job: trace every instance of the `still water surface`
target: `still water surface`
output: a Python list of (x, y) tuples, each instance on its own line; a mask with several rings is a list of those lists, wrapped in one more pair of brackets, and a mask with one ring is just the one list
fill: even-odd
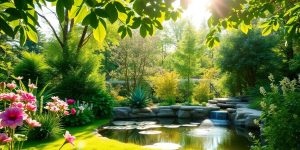
[[(168, 149), (193, 150), (250, 150), (250, 142), (247, 137), (248, 131), (242, 128), (238, 129), (231, 126), (224, 126), (214, 125), (213, 123), (217, 124), (216, 122), (208, 119), (201, 121), (194, 122), (188, 121), (177, 121), (179, 120), (168, 121), (164, 120), (150, 120), (156, 124), (154, 125), (148, 119), (144, 125), (142, 120), (135, 120), (136, 124), (127, 125), (121, 126), (110, 126), (108, 128), (98, 131), (102, 136), (117, 140), (122, 142), (129, 143), (133, 143), (144, 146), (153, 147), (164, 147), (164, 149)], [(109, 128), (110, 127), (126, 127), (127, 129), (118, 128), (114, 129)], [(149, 122), (151, 123), (153, 128), (151, 128), (151, 124), (148, 128), (142, 128), (146, 127)], [(145, 126), (140, 127), (141, 124)], [(179, 127), (175, 125), (181, 125)]]

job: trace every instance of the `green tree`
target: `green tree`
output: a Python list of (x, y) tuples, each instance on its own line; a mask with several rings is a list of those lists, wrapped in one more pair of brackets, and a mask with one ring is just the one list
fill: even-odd
[(230, 89), (232, 95), (238, 94), (242, 95), (245, 90), (250, 87), (254, 87), (257, 83), (257, 81), (263, 80), (270, 72), (274, 72), (274, 70), (278, 70), (279, 66), (281, 65), (281, 61), (274, 51), (271, 50), (276, 46), (277, 41), (275, 36), (271, 36), (265, 37), (261, 36), (258, 30), (251, 30), (248, 34), (244, 34), (241, 32), (233, 32), (228, 35), (224, 35), (224, 39), (222, 40), (219, 52), (218, 64), (221, 69), (222, 73), (227, 73), (228, 77), (228, 86)]
[(198, 59), (200, 48), (199, 46), (198, 48), (197, 41), (196, 32), (191, 25), (187, 25), (185, 32), (184, 30), (184, 35), (182, 39), (179, 44), (178, 49), (175, 51), (174, 56), (174, 69), (179, 73), (182, 78), (187, 79), (187, 87), (186, 98), (190, 99), (191, 97), (191, 91), (192, 86), (191, 79), (199, 68)]

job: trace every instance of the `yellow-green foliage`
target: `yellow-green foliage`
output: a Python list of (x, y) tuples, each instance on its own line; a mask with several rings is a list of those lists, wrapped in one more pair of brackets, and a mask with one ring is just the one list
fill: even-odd
[(209, 80), (204, 80), (206, 81), (201, 81), (197, 84), (195, 88), (194, 87), (193, 96), (194, 100), (198, 101), (199, 102), (206, 102), (211, 98), (212, 94), (210, 92), (210, 87)]
[[(94, 132), (96, 128), (100, 126), (109, 122), (109, 120), (97, 120), (92, 124), (87, 126), (77, 127), (67, 127), (66, 130), (70, 131), (70, 133), (76, 137), (74, 146), (70, 144), (66, 144), (63, 148), (63, 150), (99, 150), (97, 149), (106, 150), (147, 150), (147, 149), (137, 145), (124, 143), (114, 140), (109, 139), (102, 137), (97, 136)], [(47, 141), (40, 141), (42, 140), (34, 141), (26, 141), (24, 148), (28, 150), (58, 150), (60, 146), (64, 143), (65, 139), (64, 140), (63, 135), (60, 135), (62, 136), (58, 139), (51, 140)]]
[(176, 97), (178, 93), (178, 75), (174, 72), (165, 72), (165, 73), (154, 75), (156, 76), (150, 77), (150, 81), (152, 86), (153, 87), (157, 97), (158, 97), (164, 100), (171, 100), (169, 99), (175, 100)]

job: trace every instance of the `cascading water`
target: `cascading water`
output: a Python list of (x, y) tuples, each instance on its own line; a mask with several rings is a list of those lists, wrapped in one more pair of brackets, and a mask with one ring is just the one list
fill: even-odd
[(210, 117), (211, 121), (215, 124), (213, 125), (228, 125), (229, 121), (228, 120), (228, 113), (229, 112), (220, 110), (218, 111), (211, 111), (210, 113)]

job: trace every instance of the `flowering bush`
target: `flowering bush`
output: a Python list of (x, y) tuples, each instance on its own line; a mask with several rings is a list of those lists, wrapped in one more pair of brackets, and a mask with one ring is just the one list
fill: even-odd
[[(27, 140), (27, 136), (30, 130), (37, 127), (41, 127), (43, 125), (35, 119), (37, 107), (37, 102), (36, 97), (32, 94), (33, 90), (37, 88), (34, 84), (30, 83), (26, 88), (21, 80), (23, 78), (18, 77), (19, 82), (19, 86), (14, 82), (9, 83), (1, 82), (0, 85), (0, 104), (3, 109), (0, 113), (0, 127), (4, 133), (0, 133), (0, 144), (4, 145), (4, 149), (14, 150), (15, 149), (21, 149), (24, 141)], [(45, 108), (49, 108), (49, 111), (57, 112), (57, 113), (66, 111), (68, 109), (68, 105), (60, 101), (57, 97), (53, 102), (48, 104)], [(26, 129), (25, 135), (16, 133), (18, 127), (22, 127), (22, 128)]]
[(263, 113), (260, 119), (262, 132), (262, 137), (264, 141), (255, 140), (255, 145), (251, 148), (256, 150), (263, 149), (271, 150), (276, 149), (280, 150), (283, 149), (300, 149), (300, 129), (299, 131), (300, 123), (300, 91), (299, 87), (300, 83), (300, 75), (298, 80), (295, 79), (291, 81), (287, 78), (285, 78), (277, 85), (274, 80), (274, 77), (270, 74), (269, 79), (271, 82), (270, 86), (271, 91), (267, 91), (262, 86), (260, 89), (261, 94), (264, 96), (260, 104), (262, 108)]
[(88, 103), (84, 102), (80, 104), (78, 100), (76, 103), (76, 101), (72, 99), (68, 99), (67, 102), (69, 105), (69, 109), (71, 110), (62, 120), (63, 124), (67, 126), (78, 126), (85, 125), (91, 123), (94, 119), (95, 117), (92, 111), (92, 105)]

